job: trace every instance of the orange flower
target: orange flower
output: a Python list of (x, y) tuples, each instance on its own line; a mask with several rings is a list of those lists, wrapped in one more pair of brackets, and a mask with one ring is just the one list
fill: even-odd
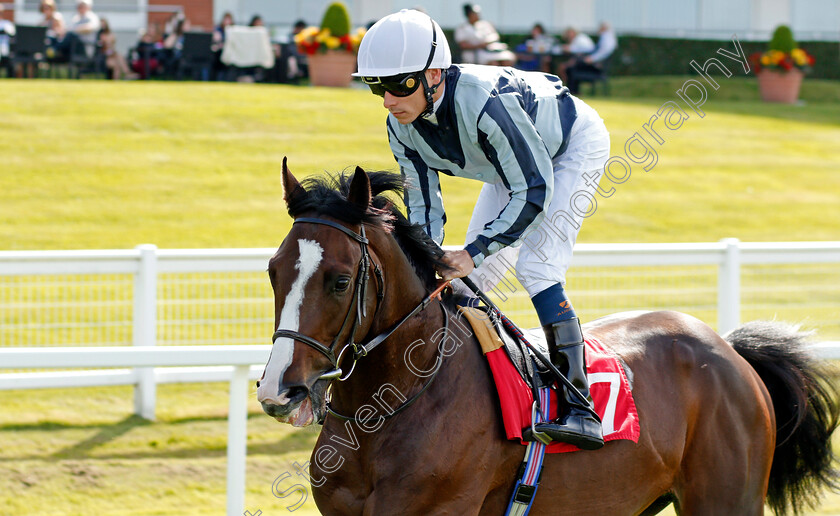
[(777, 50), (770, 50), (763, 53), (757, 53), (750, 57), (757, 73), (765, 68), (771, 70), (789, 71), (795, 68), (806, 71), (814, 64), (814, 58), (804, 50), (799, 48), (794, 48), (790, 54)]
[(317, 27), (307, 27), (295, 36), (294, 40), (300, 52), (311, 55), (321, 51), (341, 49), (351, 53), (357, 52), (358, 47), (365, 32), (364, 28), (357, 29), (355, 33), (345, 35), (341, 37), (336, 37), (331, 34), (329, 29), (320, 29)]

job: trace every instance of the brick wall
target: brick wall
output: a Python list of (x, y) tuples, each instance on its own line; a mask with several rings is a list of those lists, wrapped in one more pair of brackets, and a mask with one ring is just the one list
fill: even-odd
[(3, 4), (4, 10), (0, 14), (0, 19), (5, 19), (14, 22), (15, 20), (15, 14), (13, 0), (8, 0), (8, 4), (2, 0), (0, 0), (0, 4)]
[[(149, 6), (159, 5), (164, 6), (182, 6), (186, 17), (190, 22), (193, 30), (201, 30), (210, 31), (215, 25), (217, 21), (213, 19), (213, 0), (149, 0)], [(172, 13), (150, 12), (148, 18), (149, 24), (157, 23), (162, 27)]]

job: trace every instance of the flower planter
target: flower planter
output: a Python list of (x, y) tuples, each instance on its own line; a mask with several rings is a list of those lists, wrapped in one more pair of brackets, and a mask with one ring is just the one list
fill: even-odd
[(782, 72), (767, 70), (763, 70), (758, 73), (758, 80), (761, 97), (763, 101), (768, 102), (786, 103), (790, 104), (794, 103), (798, 100), (803, 74), (799, 69), (793, 69), (786, 72)]
[(308, 61), (310, 81), (313, 86), (348, 87), (353, 79), (351, 75), (356, 70), (356, 55), (346, 51), (339, 51), (329, 50), (324, 53), (318, 53), (308, 56)]

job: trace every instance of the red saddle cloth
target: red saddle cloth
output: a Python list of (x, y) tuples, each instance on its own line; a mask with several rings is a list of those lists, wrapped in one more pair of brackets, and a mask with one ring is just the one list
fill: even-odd
[[(640, 431), (639, 418), (626, 373), (614, 354), (596, 339), (590, 338), (585, 340), (587, 369), (590, 384), (590, 393), (596, 411), (601, 419), (605, 441), (624, 439), (638, 442)], [(533, 402), (532, 392), (518, 372), (494, 331), (488, 335), (489, 326), (467, 313), (467, 318), (471, 323), (480, 342), (491, 369), (499, 396), (506, 435), (509, 440), (519, 439), (522, 444), (527, 444), (522, 438), (523, 429), (530, 427)], [(564, 443), (552, 443), (545, 448), (547, 453), (556, 453), (578, 451), (577, 447)], [(549, 414), (552, 419), (556, 417), (558, 406), (554, 390), (552, 390)], [(487, 344), (486, 339), (494, 337), (499, 340), (497, 344)]]

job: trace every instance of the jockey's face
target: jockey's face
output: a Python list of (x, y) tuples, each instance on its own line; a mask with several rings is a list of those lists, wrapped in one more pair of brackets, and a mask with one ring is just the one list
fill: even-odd
[[(384, 107), (403, 125), (412, 123), (421, 115), (426, 108), (426, 101), (422, 85), (410, 95), (403, 97), (396, 96), (386, 91), (384, 95)], [(425, 72), (427, 84), (432, 85), (436, 84), (440, 81), (441, 75), (441, 69), (432, 69)], [(443, 93), (440, 87), (433, 97), (435, 100)]]

